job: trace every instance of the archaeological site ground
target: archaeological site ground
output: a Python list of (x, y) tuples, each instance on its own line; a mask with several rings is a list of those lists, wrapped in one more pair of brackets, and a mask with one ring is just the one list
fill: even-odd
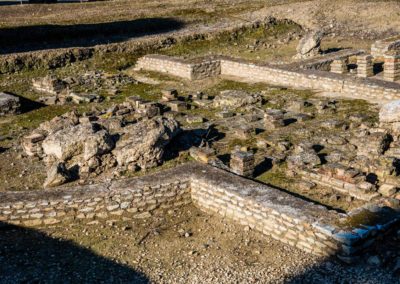
[(400, 1), (390, 1), (202, 0), (0, 1), (0, 283), (400, 283)]

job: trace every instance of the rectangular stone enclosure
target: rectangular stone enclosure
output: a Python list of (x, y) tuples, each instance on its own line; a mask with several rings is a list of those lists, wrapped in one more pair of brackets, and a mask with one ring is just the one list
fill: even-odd
[[(17, 225), (32, 226), (53, 224), (68, 220), (79, 219), (89, 221), (97, 219), (114, 218), (118, 216), (149, 217), (154, 210), (178, 207), (192, 202), (205, 212), (228, 218), (287, 244), (316, 255), (329, 256), (335, 255), (347, 262), (356, 261), (381, 234), (385, 234), (395, 223), (399, 222), (399, 213), (391, 210), (390, 218), (373, 218), (375, 223), (351, 222), (355, 215), (359, 221), (360, 214), (379, 214), (376, 205), (373, 212), (366, 207), (344, 214), (296, 197), (288, 193), (207, 165), (196, 163), (189, 163), (151, 175), (138, 178), (122, 180), (98, 185), (90, 185), (71, 188), (63, 187), (46, 191), (12, 192), (0, 193), (0, 221)], [(389, 209), (381, 208), (383, 212)]]

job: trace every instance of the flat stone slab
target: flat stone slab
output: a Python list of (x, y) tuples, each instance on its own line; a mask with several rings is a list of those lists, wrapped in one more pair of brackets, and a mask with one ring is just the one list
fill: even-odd
[(20, 101), (19, 97), (13, 95), (8, 93), (0, 92), (0, 116), (4, 115), (13, 114), (18, 114), (20, 111)]

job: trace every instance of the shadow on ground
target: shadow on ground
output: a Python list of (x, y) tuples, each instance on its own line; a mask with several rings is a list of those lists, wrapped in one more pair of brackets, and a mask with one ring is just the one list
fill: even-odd
[(160, 34), (180, 29), (184, 27), (184, 23), (178, 20), (170, 18), (148, 18), (144, 19), (138, 19), (130, 21), (124, 21), (104, 23), (69, 25), (48, 25), (28, 26), (5, 28), (0, 29), (0, 54), (4, 54), (16, 52), (25, 52), (52, 48), (83, 47), (87, 47), (102, 44), (115, 43), (141, 36)]
[(82, 247), (70, 241), (53, 238), (39, 231), (6, 224), (0, 222), (0, 282), (3, 283), (149, 283), (149, 280), (142, 274), (125, 265), (120, 264), (96, 254), (90, 250)]

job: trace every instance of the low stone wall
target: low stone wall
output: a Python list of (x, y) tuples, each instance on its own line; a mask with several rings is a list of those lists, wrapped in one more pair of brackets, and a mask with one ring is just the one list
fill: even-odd
[(158, 72), (170, 74), (179, 77), (191, 80), (195, 80), (204, 79), (210, 77), (214, 77), (220, 75), (221, 71), (220, 64), (219, 60), (208, 59), (202, 60), (197, 63), (190, 63), (187, 61), (178, 58), (170, 57), (162, 55), (146, 55), (138, 60), (136, 67), (137, 70), (141, 70), (141, 69)]
[(286, 66), (274, 66), (266, 64), (254, 63), (244, 60), (221, 56), (201, 61), (197, 63), (191, 63), (181, 59), (158, 55), (147, 55), (138, 60), (136, 68), (171, 74), (180, 77), (191, 80), (200, 79), (217, 76), (218, 74), (252, 82), (260, 82), (302, 89), (309, 89), (333, 93), (343, 97), (347, 97), (353, 99), (363, 99), (368, 101), (381, 103), (387, 101), (400, 99), (400, 84), (371, 78), (360, 78), (343, 74), (339, 74), (315, 70), (292, 70)]
[(344, 225), (356, 212), (345, 214), (337, 212), (296, 197), (288, 193), (204, 164), (191, 163), (144, 177), (115, 181), (101, 185), (94, 185), (71, 188), (60, 188), (49, 191), (17, 192), (0, 193), (0, 221), (29, 226), (53, 224), (66, 220), (82, 219), (90, 221), (95, 219), (114, 218), (121, 216), (141, 218), (150, 217), (153, 210), (180, 206), (192, 202), (205, 212), (227, 217), (287, 244), (317, 255), (336, 255), (347, 263), (357, 260), (379, 235), (388, 231), (392, 225), (399, 221), (399, 213), (374, 224)]
[(142, 69), (152, 71), (160, 72), (169, 74), (191, 80), (191, 70), (190, 65), (183, 60), (176, 58), (160, 55), (146, 55), (138, 60), (135, 69), (140, 70)]
[(377, 192), (371, 189), (362, 188), (365, 183), (360, 184), (348, 182), (337, 178), (326, 175), (321, 174), (315, 171), (298, 170), (304, 180), (310, 181), (322, 186), (328, 188), (332, 189), (342, 194), (353, 197), (360, 200), (366, 201), (370, 201), (382, 195)]
[(17, 225), (33, 226), (53, 224), (68, 220), (81, 219), (93, 220), (120, 216), (124, 215), (139, 218), (149, 216), (153, 210), (160, 208), (169, 208), (191, 203), (189, 179), (182, 172), (180, 179), (170, 176), (170, 172), (166, 171), (161, 173), (141, 178), (117, 181), (106, 184), (81, 186), (70, 188), (61, 188), (49, 190), (26, 192), (10, 192), (0, 193), (0, 221), (7, 222)]
[(250, 227), (277, 240), (311, 253), (323, 256), (336, 255), (342, 260), (349, 263), (357, 261), (380, 234), (385, 234), (391, 226), (400, 221), (400, 214), (395, 212), (391, 218), (382, 219), (373, 224), (344, 225), (351, 224), (354, 216), (359, 216), (369, 210), (367, 206), (345, 214), (337, 212), (296, 197), (280, 190), (237, 176), (227, 173), (221, 170), (209, 167), (200, 171), (194, 171), (191, 184), (191, 189), (193, 202), (205, 212), (223, 216)]
[(221, 74), (221, 66), (220, 61), (216, 59), (217, 60), (209, 59), (211, 60), (206, 60), (200, 63), (194, 64), (190, 64), (191, 72), (191, 80), (196, 80), (203, 79), (211, 77), (215, 77)]
[(251, 63), (242, 60), (234, 59), (221, 59), (221, 74), (232, 76), (253, 81), (286, 86), (294, 88), (303, 88), (335, 93), (341, 96), (356, 99), (363, 99), (374, 102), (379, 102), (400, 99), (400, 84), (369, 78), (361, 78), (353, 77), (343, 74), (338, 74), (330, 72), (326, 72), (315, 70), (302, 70), (292, 71), (281, 68)]

